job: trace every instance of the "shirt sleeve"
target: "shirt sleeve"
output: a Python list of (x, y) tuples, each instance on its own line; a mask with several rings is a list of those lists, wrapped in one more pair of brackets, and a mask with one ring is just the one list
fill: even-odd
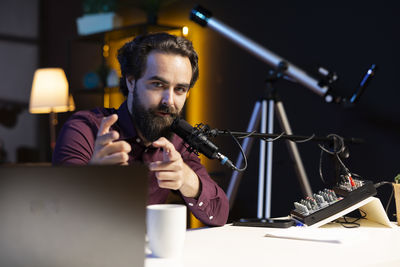
[(94, 150), (94, 144), (98, 127), (95, 122), (90, 120), (90, 114), (76, 113), (64, 125), (59, 135), (53, 155), (53, 165), (86, 165), (90, 160)]
[(193, 215), (203, 223), (210, 226), (221, 226), (227, 223), (229, 211), (229, 203), (225, 192), (212, 180), (204, 166), (200, 163), (200, 159), (195, 154), (191, 153), (187, 159), (184, 159), (185, 163), (196, 173), (200, 181), (201, 187), (201, 192), (198, 199), (183, 196), (183, 198)]

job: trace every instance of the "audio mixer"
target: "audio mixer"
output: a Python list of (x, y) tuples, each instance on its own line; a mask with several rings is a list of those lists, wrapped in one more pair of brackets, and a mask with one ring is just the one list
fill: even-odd
[(307, 197), (299, 201), (294, 203), (295, 209), (291, 211), (290, 215), (296, 220), (304, 224), (309, 226), (319, 222), (336, 214), (356, 204), (369, 197), (376, 195), (377, 191), (372, 182), (363, 180), (353, 179), (350, 175), (346, 175), (342, 181), (333, 188), (320, 190), (318, 193), (314, 193), (312, 197)]

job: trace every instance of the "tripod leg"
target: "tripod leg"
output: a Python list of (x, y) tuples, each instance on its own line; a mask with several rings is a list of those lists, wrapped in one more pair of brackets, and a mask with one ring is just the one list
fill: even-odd
[[(267, 142), (267, 151), (265, 154), (265, 145), (266, 141), (261, 140), (260, 151), (260, 157), (259, 188), (259, 196), (263, 194), (261, 190), (264, 190), (265, 194), (265, 202), (264, 213), (262, 215), (263, 209), (262, 205), (259, 206), (259, 218), (270, 218), (271, 212), (271, 198), (272, 176), (273, 150), (273, 142)], [(262, 115), (262, 121), (268, 121), (267, 130), (268, 135), (274, 133), (274, 107), (275, 102), (273, 99), (269, 99), (267, 109)], [(266, 166), (266, 173), (260, 171), (265, 166)], [(265, 133), (265, 128), (260, 132)], [(259, 202), (264, 200), (259, 198)], [(262, 147), (262, 143), (264, 144), (264, 148)], [(268, 102), (264, 99), (265, 103)], [(267, 164), (265, 165), (265, 159)], [(265, 185), (263, 184), (265, 180)], [(266, 160), (265, 158), (266, 154)], [(260, 159), (263, 158), (263, 160)]]
[[(263, 218), (264, 184), (265, 180), (265, 164), (266, 156), (265, 152), (266, 148), (266, 143), (265, 141), (261, 139), (260, 142), (259, 159), (258, 186), (258, 190), (257, 213), (257, 218), (261, 219), (262, 218)], [(262, 100), (261, 116), (260, 133), (266, 133), (267, 123), (267, 112), (268, 104), (267, 100)]]
[[(230, 209), (232, 208), (234, 203), (239, 186), (241, 179), (243, 175), (243, 172), (233, 171), (227, 191), (227, 195), (229, 202)], [(247, 132), (255, 131), (258, 127), (260, 122), (261, 113), (260, 108), (261, 110), (261, 104), (258, 100), (255, 105), (248, 125)], [(255, 138), (245, 138), (242, 143), (242, 147), (247, 158), (248, 156)], [(236, 166), (242, 166), (243, 158), (242, 154), (240, 152), (235, 165)]]
[[(289, 140), (286, 141), (288, 148), (289, 152), (295, 164), (295, 168), (300, 184), (302, 192), (304, 196), (312, 196), (312, 191), (305, 171), (296, 143)], [(276, 101), (275, 105), (278, 118), (281, 127), (285, 132), (286, 134), (291, 135), (292, 131), (283, 105), (282, 101)]]

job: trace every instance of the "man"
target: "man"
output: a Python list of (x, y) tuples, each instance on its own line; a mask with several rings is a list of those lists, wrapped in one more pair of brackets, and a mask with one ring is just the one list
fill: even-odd
[(101, 108), (90, 111), (80, 111), (73, 115), (65, 124), (58, 138), (53, 157), (53, 164), (115, 164), (126, 165), (138, 161), (147, 164), (150, 171), (148, 204), (165, 203), (170, 190), (177, 190), (184, 200), (191, 211), (199, 220), (208, 225), (220, 226), (226, 223), (229, 211), (227, 198), (224, 192), (210, 177), (197, 156), (187, 151), (182, 139), (172, 133), (170, 127), (173, 121), (181, 112), (189, 92), (198, 78), (198, 57), (192, 46), (191, 42), (184, 38), (162, 33), (140, 36), (125, 44), (118, 52), (118, 58), (121, 68), (122, 77), (120, 83), (121, 89), (127, 99), (118, 110)]

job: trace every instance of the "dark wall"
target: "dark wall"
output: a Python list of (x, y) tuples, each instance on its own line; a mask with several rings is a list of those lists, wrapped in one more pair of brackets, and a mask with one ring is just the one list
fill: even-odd
[[(71, 88), (71, 54), (70, 46), (72, 41), (77, 38), (77, 33), (75, 21), (77, 17), (82, 16), (81, 5), (81, 1), (76, 0), (70, 1), (42, 0), (40, 2), (41, 13), (40, 18), (41, 45), (40, 52), (40, 67), (59, 67), (64, 69)], [(41, 161), (51, 161), (51, 151), (49, 146), (48, 115), (40, 115), (38, 134), (38, 142), (40, 146)], [(68, 112), (57, 114), (59, 123), (56, 128), (58, 132), (64, 122), (73, 113)], [(74, 66), (76, 68), (85, 63), (84, 61), (82, 64)]]
[[(370, 65), (374, 62), (379, 67), (376, 76), (356, 106), (351, 109), (324, 103), (322, 98), (301, 85), (280, 81), (275, 86), (279, 91), (295, 134), (325, 136), (332, 133), (347, 137), (364, 138), (365, 144), (349, 145), (350, 157), (345, 163), (351, 171), (373, 181), (390, 180), (399, 172), (399, 158), (397, 154), (400, 147), (400, 119), (397, 101), (399, 95), (397, 82), (399, 54), (396, 47), (400, 47), (398, 7), (375, 1), (352, 2), (348, 1), (344, 5), (336, 1), (329, 4), (315, 4), (293, 1), (207, 1), (178, 1), (175, 6), (169, 6), (168, 10), (177, 9), (186, 14), (198, 2), (213, 12), (215, 18), (315, 76), (318, 65), (338, 73), (340, 79), (336, 86), (336, 93), (345, 96), (351, 95)], [(207, 92), (208, 96), (208, 107), (215, 114), (205, 122), (216, 128), (242, 131), (246, 129), (255, 102), (260, 98), (267, 72), (271, 67), (210, 29), (194, 26), (193, 31), (207, 32), (210, 41), (207, 45), (210, 61)], [(75, 18), (81, 15), (79, 1), (46, 1), (47, 21), (54, 24), (46, 30), (44, 63), (66, 67), (67, 57), (65, 42), (76, 35)], [(272, 216), (287, 215), (292, 208), (292, 203), (302, 196), (284, 141), (277, 141), (274, 145), (272, 197)], [(257, 143), (249, 158), (249, 166), (243, 177), (231, 215), (231, 219), (256, 216), (258, 149)], [(298, 146), (313, 190), (317, 191), (323, 187), (318, 171), (320, 150), (315, 142), (309, 142)], [(224, 153), (236, 160), (238, 150), (229, 138), (218, 137), (216, 142)], [(231, 172), (213, 162), (210, 172), (223, 174), (219, 179), (223, 187), (227, 188)], [(390, 188), (381, 188), (378, 195), (385, 205), (390, 193)], [(280, 132), (279, 125), (275, 125), (276, 133)]]
[[(339, 79), (335, 87), (335, 93), (344, 96), (351, 95), (372, 63), (377, 64), (379, 68), (375, 77), (356, 106), (351, 109), (346, 109), (341, 106), (324, 103), (323, 99), (303, 86), (282, 81), (275, 84), (284, 104), (294, 134), (325, 136), (332, 133), (347, 137), (357, 137), (366, 140), (363, 144), (349, 145), (350, 157), (344, 162), (351, 171), (373, 181), (390, 180), (399, 172), (397, 152), (400, 147), (400, 113), (397, 107), (398, 96), (397, 69), (400, 40), (397, 30), (400, 25), (400, 20), (396, 12), (398, 7), (377, 2), (368, 1), (363, 3), (353, 2), (328, 4), (295, 3), (287, 1), (239, 1), (199, 1), (203, 6), (212, 11), (215, 18), (316, 77), (318, 65), (338, 73)], [(209, 119), (213, 127), (242, 131), (246, 129), (255, 102), (260, 98), (267, 72), (271, 67), (234, 44), (209, 28), (197, 29), (207, 31), (212, 37), (212, 41), (208, 46), (213, 57), (210, 96), (210, 103), (214, 110), (215, 117)], [(301, 191), (284, 143), (278, 140), (274, 145), (272, 191), (272, 216), (286, 215), (292, 208), (292, 203), (301, 197)], [(243, 177), (237, 197), (230, 218), (247, 217), (254, 217), (256, 213), (258, 158), (258, 144), (253, 148), (249, 161), (249, 167)], [(320, 150), (314, 141), (298, 145), (313, 191), (324, 188), (318, 172)], [(235, 159), (238, 152), (229, 138), (218, 138), (221, 149)], [(387, 202), (391, 188), (379, 188), (378, 195), (384, 204)], [(332, 169), (323, 168), (326, 176), (333, 175)], [(227, 184), (230, 176), (228, 171), (220, 169), (226, 173)], [(280, 128), (276, 123), (275, 132), (280, 133)], [(324, 166), (328, 167), (328, 161)]]

